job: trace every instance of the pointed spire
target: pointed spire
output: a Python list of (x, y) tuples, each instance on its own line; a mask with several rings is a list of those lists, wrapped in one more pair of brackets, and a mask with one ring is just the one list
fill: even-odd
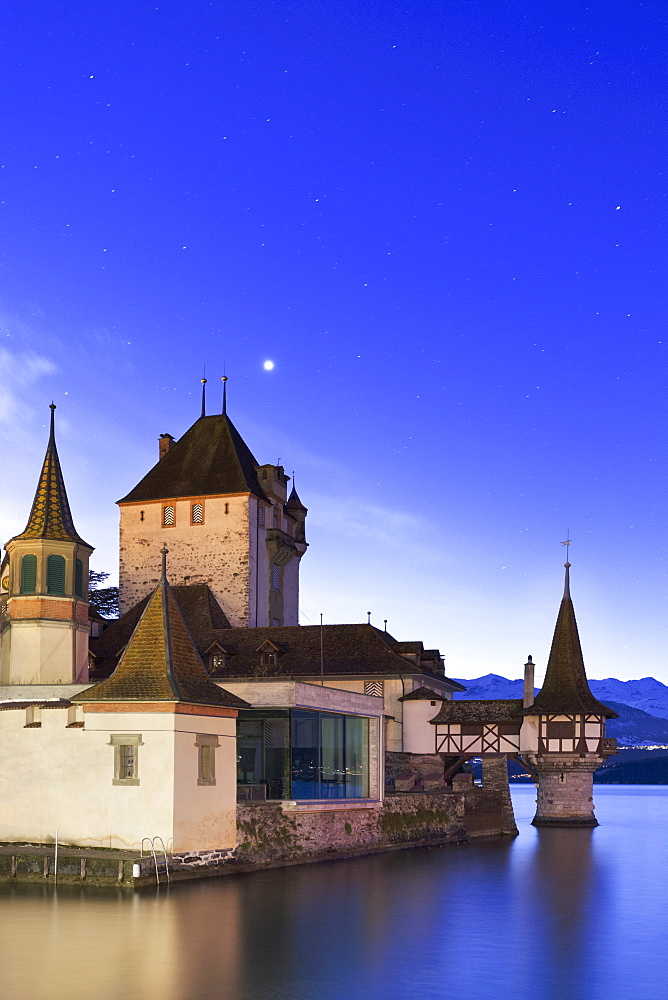
[(162, 547), (161, 552), (162, 560), (161, 577), (147, 604), (115, 671), (111, 676), (76, 696), (74, 700), (85, 702), (177, 702), (233, 708), (248, 707), (247, 703), (221, 688), (211, 680), (193, 642), (166, 576), (167, 547)]
[(287, 510), (292, 511), (290, 512), (301, 511), (307, 514), (308, 510), (302, 503), (297, 493), (294, 483), (294, 472), (293, 474), (293, 484), (292, 489), (285, 506)]
[(201, 416), (204, 417), (206, 416), (206, 388), (207, 380), (204, 376), (201, 380), (202, 390)]
[(223, 396), (222, 411), (222, 415), (227, 416), (227, 382), (228, 378), (225, 374), (221, 379), (223, 383)]
[(56, 405), (52, 402), (50, 406), (50, 433), (44, 461), (28, 522), (23, 532), (12, 539), (37, 538), (74, 541), (92, 548), (78, 535), (73, 522), (55, 441), (55, 415)]
[(595, 698), (588, 685), (573, 604), (570, 594), (569, 577), (570, 563), (566, 562), (565, 592), (559, 610), (543, 686), (530, 707), (524, 709), (524, 714), (594, 714), (616, 717), (614, 712)]

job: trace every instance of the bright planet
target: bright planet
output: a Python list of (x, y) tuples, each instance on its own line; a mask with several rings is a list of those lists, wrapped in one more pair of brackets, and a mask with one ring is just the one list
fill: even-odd
[(263, 365), (264, 369), (268, 371), (273, 369), (274, 367), (274, 362), (270, 360), (266, 360)]

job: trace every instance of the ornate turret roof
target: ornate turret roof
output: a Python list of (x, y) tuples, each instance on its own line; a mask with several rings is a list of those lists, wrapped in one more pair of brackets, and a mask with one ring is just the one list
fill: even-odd
[(165, 455), (119, 503), (143, 502), (171, 498), (249, 493), (261, 499), (267, 499), (259, 483), (256, 472), (257, 462), (227, 414), (200, 417), (179, 440), (174, 443)]
[(167, 582), (165, 560), (167, 550), (163, 549), (163, 572), (160, 580), (149, 600), (113, 674), (105, 680), (75, 696), (74, 700), (84, 702), (120, 702), (137, 701), (184, 702), (192, 704), (236, 708), (250, 707), (246, 702), (219, 687), (210, 679), (187, 628), (171, 588)]
[(573, 604), (570, 594), (569, 574), (570, 562), (565, 564), (565, 588), (558, 615), (544, 682), (532, 705), (522, 711), (522, 715), (553, 714), (595, 714), (615, 718), (617, 714), (594, 697), (588, 685)]
[(23, 532), (15, 536), (12, 540), (37, 538), (76, 542), (92, 549), (78, 534), (73, 522), (55, 441), (55, 413), (56, 405), (51, 403), (50, 434), (42, 470), (27, 525)]

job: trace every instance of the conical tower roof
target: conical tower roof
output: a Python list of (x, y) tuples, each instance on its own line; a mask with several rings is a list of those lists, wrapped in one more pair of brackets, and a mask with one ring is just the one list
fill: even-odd
[(307, 514), (308, 510), (301, 501), (293, 484), (292, 489), (285, 506), (288, 511), (301, 511)]
[(175, 442), (167, 453), (119, 503), (146, 502), (163, 499), (196, 496), (210, 496), (240, 493), (249, 493), (261, 499), (266, 499), (257, 477), (257, 461), (228, 416), (224, 414), (200, 417), (179, 440)]
[(616, 718), (617, 714), (594, 697), (588, 685), (573, 604), (570, 594), (569, 574), (570, 562), (565, 564), (565, 588), (558, 615), (545, 677), (543, 685), (531, 706), (523, 710), (522, 715), (548, 714), (553, 715), (593, 714)]
[(163, 549), (163, 574), (140, 619), (113, 674), (107, 679), (75, 696), (76, 702), (183, 702), (191, 704), (235, 708), (249, 708), (246, 702), (219, 687), (211, 680), (197, 651), (166, 578), (165, 561), (167, 550)]
[(52, 402), (51, 407), (50, 434), (42, 470), (27, 525), (23, 532), (11, 540), (36, 538), (69, 541), (73, 541), (92, 549), (92, 547), (80, 537), (74, 526), (55, 441), (55, 406)]

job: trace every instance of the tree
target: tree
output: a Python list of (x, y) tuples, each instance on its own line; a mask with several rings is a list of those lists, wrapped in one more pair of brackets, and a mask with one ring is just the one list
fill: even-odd
[(119, 614), (119, 588), (114, 586), (98, 589), (100, 584), (105, 582), (111, 574), (107, 572), (89, 570), (89, 605), (104, 618), (116, 618)]

